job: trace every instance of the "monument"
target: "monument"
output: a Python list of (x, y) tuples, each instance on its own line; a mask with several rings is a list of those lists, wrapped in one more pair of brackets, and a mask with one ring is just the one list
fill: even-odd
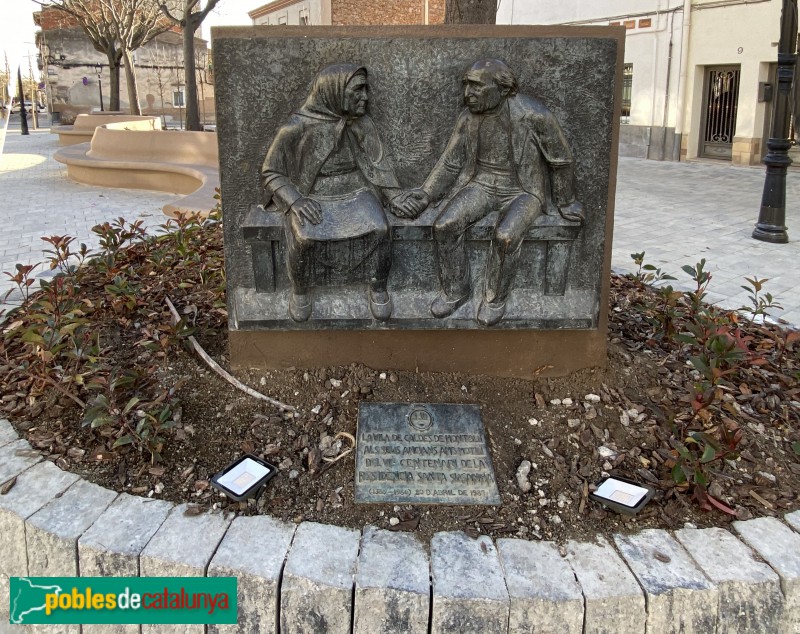
[(213, 30), (232, 366), (296, 367), (361, 362), (381, 368), (447, 370), (520, 376), (557, 374), (604, 363), (607, 301), (623, 34), (620, 29), (519, 27), (384, 27), (369, 30), (334, 27), (221, 28)]

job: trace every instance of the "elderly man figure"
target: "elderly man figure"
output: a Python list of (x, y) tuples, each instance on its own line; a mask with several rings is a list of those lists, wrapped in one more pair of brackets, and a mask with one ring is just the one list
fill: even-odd
[(433, 227), (441, 291), (430, 307), (436, 318), (449, 316), (469, 299), (472, 291), (464, 236), (468, 229), (491, 212), (499, 211), (487, 264), (483, 296), (477, 312), (477, 322), (490, 327), (502, 319), (516, 271), (523, 238), (538, 216), (547, 212), (547, 202), (551, 199), (565, 219), (582, 221), (582, 204), (575, 200), (573, 158), (561, 128), (551, 112), (537, 100), (517, 93), (517, 80), (505, 63), (492, 58), (474, 63), (463, 78), (466, 109), (460, 114), (446, 149), (421, 188), (409, 191), (396, 201), (396, 215), (416, 218), (430, 203), (449, 198)]
[[(391, 264), (391, 235), (382, 204), (400, 193), (400, 187), (372, 119), (367, 115), (368, 85), (366, 68), (350, 64), (338, 64), (323, 69), (317, 76), (304, 104), (278, 132), (265, 158), (261, 172), (267, 200), (265, 206), (272, 201), (277, 209), (285, 213), (284, 227), (287, 240), (287, 266), (292, 288), (289, 300), (289, 314), (294, 321), (305, 322), (312, 313), (312, 273), (315, 266), (347, 271), (367, 267), (369, 305), (373, 317), (380, 321), (389, 320), (393, 305), (386, 288)], [(334, 242), (352, 243), (358, 239), (363, 246), (355, 262), (332, 261), (328, 258), (326, 246)]]

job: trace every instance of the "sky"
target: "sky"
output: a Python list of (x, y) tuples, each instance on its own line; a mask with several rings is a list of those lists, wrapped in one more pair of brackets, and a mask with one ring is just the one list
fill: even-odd
[[(0, 55), (7, 52), (10, 71), (15, 72), (18, 64), (23, 63), (23, 69), (27, 69), (28, 61), (24, 56), (28, 54), (36, 54), (34, 35), (37, 28), (33, 22), (32, 13), (40, 9), (39, 5), (31, 0), (0, 0)], [(201, 36), (210, 39), (210, 26), (233, 25), (247, 25), (251, 23), (247, 12), (265, 4), (267, 0), (220, 0), (219, 4), (203, 23)], [(0, 68), (4, 66), (4, 60), (0, 57)]]

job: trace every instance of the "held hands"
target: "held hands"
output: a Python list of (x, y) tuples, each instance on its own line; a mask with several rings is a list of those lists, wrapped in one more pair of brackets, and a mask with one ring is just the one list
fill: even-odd
[(422, 189), (412, 189), (397, 196), (390, 202), (390, 208), (393, 214), (401, 218), (415, 219), (427, 208), (430, 203), (429, 195)]
[(290, 211), (295, 214), (301, 226), (305, 226), (305, 220), (315, 225), (322, 221), (322, 211), (318, 202), (311, 198), (305, 197), (301, 197), (294, 202), (290, 207)]
[(559, 212), (564, 219), (575, 222), (583, 222), (585, 217), (583, 211), (583, 204), (576, 200), (568, 205), (559, 208)]

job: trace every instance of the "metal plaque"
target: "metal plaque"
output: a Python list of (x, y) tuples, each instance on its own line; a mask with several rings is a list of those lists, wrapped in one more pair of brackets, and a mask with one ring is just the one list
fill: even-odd
[(475, 405), (451, 404), (362, 403), (359, 408), (356, 454), (355, 503), (391, 503), (481, 505), (500, 505), (500, 500), (479, 407)]

